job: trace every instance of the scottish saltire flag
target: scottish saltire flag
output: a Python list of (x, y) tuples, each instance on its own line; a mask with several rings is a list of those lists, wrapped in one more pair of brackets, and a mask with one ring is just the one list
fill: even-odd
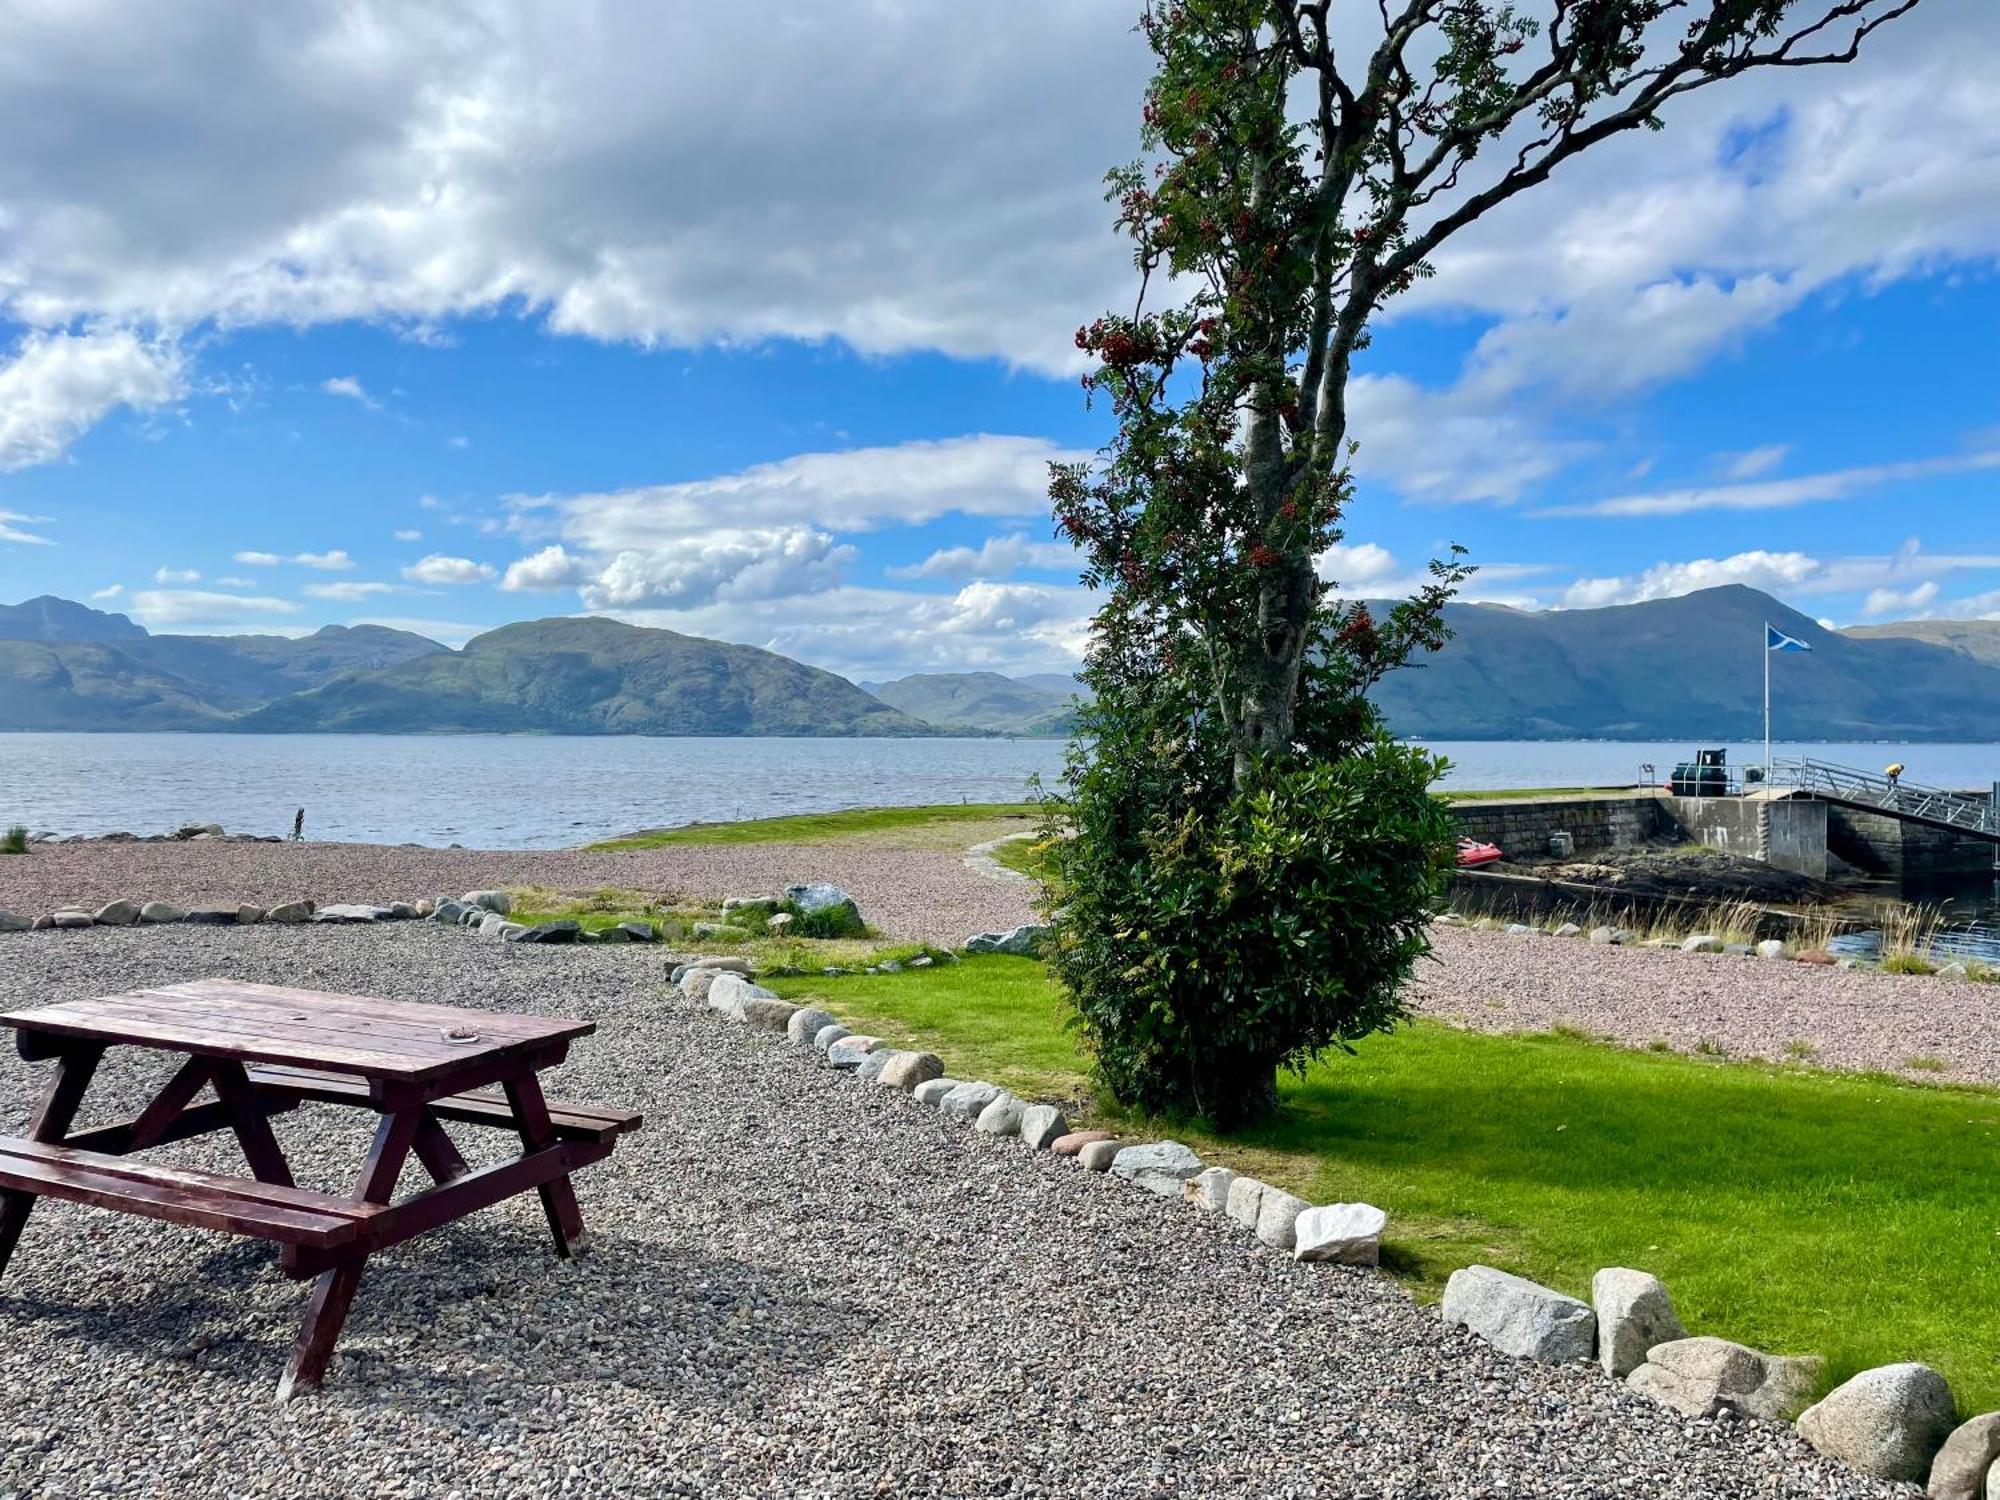
[(1766, 622), (1767, 639), (1766, 643), (1768, 651), (1808, 652), (1812, 649), (1809, 644), (1781, 632)]

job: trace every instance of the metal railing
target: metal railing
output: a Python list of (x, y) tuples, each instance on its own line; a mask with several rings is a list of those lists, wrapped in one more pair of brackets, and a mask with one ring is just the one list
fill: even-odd
[(1911, 819), (2000, 840), (2000, 808), (1986, 800), (1909, 783), (1900, 779), (1809, 759), (1775, 761), (1769, 769), (1769, 784), (1802, 790), (1843, 803), (1880, 810), (1887, 815)]

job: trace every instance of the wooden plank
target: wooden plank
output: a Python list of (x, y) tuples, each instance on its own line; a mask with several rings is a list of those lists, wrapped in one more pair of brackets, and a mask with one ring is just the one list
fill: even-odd
[(19, 1162), (40, 1162), (87, 1172), (108, 1180), (150, 1183), (179, 1188), (191, 1193), (218, 1193), (252, 1203), (329, 1214), (358, 1222), (372, 1217), (380, 1208), (338, 1195), (213, 1173), (200, 1169), (105, 1155), (69, 1145), (59, 1145), (0, 1135), (0, 1170)]
[[(219, 1099), (189, 1107), (166, 1127), (150, 1145), (165, 1145), (232, 1128), (234, 1122), (231, 1109)], [(133, 1132), (137, 1121), (136, 1117), (68, 1133), (62, 1144), (107, 1155), (122, 1155), (138, 1149), (132, 1145)], [(256, 1107), (267, 1115), (289, 1112), (298, 1108), (299, 1098), (261, 1092), (256, 1095)]]
[(342, 1048), (305, 1045), (279, 1038), (234, 1035), (203, 1026), (169, 1021), (75, 1014), (58, 1007), (29, 1019), (17, 1017), (13, 1023), (22, 1028), (24, 1053), (31, 1034), (110, 1043), (120, 1043), (247, 1061), (300, 1063), (370, 1076), (416, 1080), (443, 1069), (426, 1065), (417, 1059)]
[[(556, 1136), (538, 1078), (530, 1070), (504, 1082), (505, 1093), (513, 1107), (521, 1139), (529, 1156), (555, 1144)], [(558, 1254), (567, 1260), (583, 1250), (587, 1242), (580, 1208), (567, 1175), (550, 1178), (537, 1189)]]
[[(101, 1045), (85, 1045), (61, 1055), (49, 1086), (28, 1125), (28, 1135), (37, 1142), (57, 1142), (66, 1135), (105, 1051)], [(0, 1275), (4, 1273), (36, 1202), (33, 1194), (0, 1189)]]
[(297, 1186), (288, 1164), (240, 1062), (218, 1060), (212, 1064), (216, 1092), (231, 1114), (231, 1123), (252, 1174), (259, 1182), (290, 1188)]
[(428, 1004), (259, 984), (210, 977), (156, 988), (161, 993), (257, 1000), (283, 1007), (304, 1008), (325, 1013), (346, 1013), (381, 1021), (398, 1020), (432, 1031), (467, 1023), (486, 1035), (516, 1040), (572, 1039), (595, 1032), (595, 1022)]
[(611, 1155), (612, 1146), (583, 1142), (568, 1142), (550, 1146), (472, 1172), (452, 1182), (432, 1188), (382, 1210), (362, 1229), (361, 1242), (370, 1253), (393, 1246), (555, 1180), (566, 1180), (568, 1174)]
[(433, 1061), (475, 1049), (478, 1044), (456, 1044), (449, 1053), (435, 1032), (426, 1040), (399, 1034), (372, 1034), (357, 1025), (338, 1030), (289, 1019), (287, 1012), (243, 1007), (230, 1001), (203, 1001), (185, 997), (156, 998), (144, 995), (115, 996), (58, 1008), (54, 1017), (44, 1014), (41, 1021), (90, 1017), (124, 1029), (136, 1039), (159, 1027), (226, 1037), (259, 1040), (268, 1045), (304, 1048), (328, 1047), (381, 1056), (391, 1061), (410, 1060)]
[(194, 1098), (210, 1081), (214, 1063), (207, 1058), (189, 1058), (133, 1123), (131, 1138), (126, 1148), (134, 1152), (157, 1145), (165, 1132), (185, 1111)]
[(420, 1161), (436, 1182), (444, 1184), (466, 1176), (472, 1170), (431, 1109), (427, 1108), (422, 1112), (413, 1143), (414, 1149)]
[(357, 1046), (380, 1045), (392, 1049), (407, 1047), (457, 1055), (469, 1044), (444, 1042), (443, 1032), (456, 1028), (471, 1030), (485, 1045), (505, 1045), (539, 1038), (540, 1027), (528, 1032), (503, 1026), (483, 1024), (488, 1012), (445, 1012), (454, 1020), (417, 1019), (395, 1014), (373, 1016), (351, 1008), (323, 1008), (308, 1000), (282, 1000), (230, 990), (211, 992), (175, 986), (156, 989), (145, 989), (69, 1003), (72, 1010), (117, 1006), (173, 1015), (227, 1015), (271, 1026), (282, 1034), (310, 1034)]
[[(371, 1096), (368, 1086), (345, 1076), (283, 1066), (259, 1066), (248, 1069), (249, 1080), (261, 1090), (277, 1091), (285, 1097), (312, 1099), (321, 1102), (366, 1104)], [(600, 1104), (548, 1101), (551, 1119), (560, 1137), (601, 1142), (641, 1127), (644, 1119), (638, 1112)], [(433, 1101), (430, 1107), (443, 1120), (511, 1130), (518, 1127), (512, 1107), (502, 1091), (478, 1091), (448, 1095)]]
[(275, 1204), (228, 1191), (232, 1179), (218, 1178), (197, 1188), (163, 1178), (142, 1179), (62, 1162), (37, 1160), (12, 1152), (0, 1156), (0, 1185), (40, 1197), (53, 1197), (185, 1225), (298, 1244), (323, 1250), (354, 1240), (358, 1235), (362, 1221), (314, 1207)]

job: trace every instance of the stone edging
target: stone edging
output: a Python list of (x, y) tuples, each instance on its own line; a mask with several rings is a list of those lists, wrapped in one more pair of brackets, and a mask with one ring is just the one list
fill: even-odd
[[(1495, 1268), (1473, 1264), (1451, 1274), (1440, 1310), (1445, 1323), (1464, 1328), (1501, 1353), (1553, 1364), (1596, 1363), (1611, 1380), (1693, 1418), (1752, 1417), (1788, 1422), (1813, 1449), (1877, 1478), (1929, 1483), (1933, 1500), (1981, 1500), (2000, 1477), (2000, 1412), (1957, 1423), (1954, 1399), (1943, 1377), (1923, 1364), (1900, 1364), (1863, 1371), (1800, 1413), (1825, 1364), (1814, 1356), (1773, 1356), (1720, 1338), (1687, 1335), (1664, 1284), (1646, 1272), (1618, 1267), (1597, 1272), (1588, 1303)], [(1019, 1099), (995, 1083), (952, 1079), (936, 1054), (896, 1050), (877, 1037), (852, 1034), (826, 1010), (793, 1004), (754, 982), (749, 962), (735, 957), (706, 957), (671, 964), (668, 989), (690, 1004), (820, 1053), (830, 1068), (903, 1093), (980, 1133), (1074, 1159), (1082, 1169), (1119, 1177), (1139, 1188), (1228, 1218), (1267, 1246), (1302, 1261), (1376, 1268), (1387, 1214), (1368, 1203), (1313, 1206), (1287, 1192), (1222, 1167), (1205, 1167), (1190, 1148), (1174, 1140), (1125, 1145), (1108, 1131), (1073, 1131), (1059, 1107)]]
[(1020, 832), (1006, 835), (971, 847), (966, 851), (963, 862), (968, 869), (1002, 884), (1028, 886), (1036, 884), (1032, 878), (999, 862), (993, 851), (1009, 843), (1031, 840), (1040, 836), (1032, 832)]

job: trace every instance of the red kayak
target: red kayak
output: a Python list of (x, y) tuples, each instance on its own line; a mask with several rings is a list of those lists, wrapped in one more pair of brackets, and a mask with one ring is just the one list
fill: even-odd
[(1497, 862), (1504, 858), (1502, 850), (1496, 845), (1489, 843), (1481, 843), (1468, 838), (1461, 838), (1458, 843), (1457, 863), (1460, 868), (1472, 868)]

